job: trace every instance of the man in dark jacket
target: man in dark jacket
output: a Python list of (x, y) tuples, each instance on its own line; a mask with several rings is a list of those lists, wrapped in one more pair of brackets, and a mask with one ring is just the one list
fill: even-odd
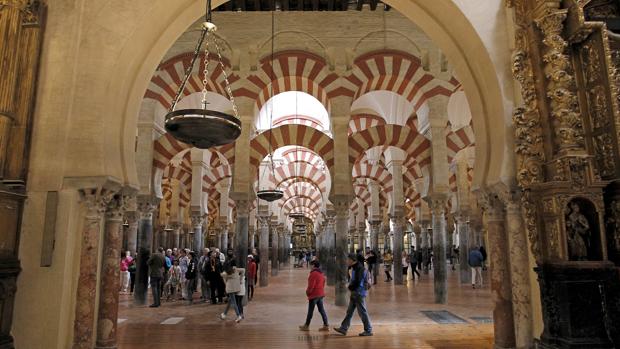
[(349, 327), (354, 310), (357, 309), (359, 315), (364, 325), (364, 332), (360, 333), (359, 336), (373, 336), (372, 328), (366, 306), (365, 299), (367, 292), (365, 285), (367, 278), (366, 274), (367, 272), (356, 254), (349, 254), (347, 262), (351, 272), (350, 282), (348, 288), (350, 291), (350, 299), (345, 318), (342, 322), (340, 327), (335, 327), (334, 330), (342, 335), (346, 335)]
[(478, 248), (474, 247), (470, 252), (468, 258), (468, 263), (471, 269), (472, 273), (472, 288), (476, 289), (475, 288), (478, 283), (481, 288), (482, 284), (482, 274), (483, 256)]
[(163, 277), (164, 270), (165, 264), (165, 259), (163, 253), (163, 248), (159, 247), (158, 252), (152, 254), (148, 260), (147, 264), (149, 268), (150, 284), (152, 292), (154, 302), (149, 307), (160, 307), (160, 288)]

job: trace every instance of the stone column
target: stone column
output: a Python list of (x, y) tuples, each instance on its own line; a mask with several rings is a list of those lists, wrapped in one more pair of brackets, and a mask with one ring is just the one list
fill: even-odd
[(446, 220), (445, 216), (446, 206), (446, 195), (436, 194), (431, 197), (431, 204), (433, 231), (433, 253), (434, 257), (433, 262), (434, 287), (435, 303), (440, 304), (447, 304), (447, 277), (446, 254)]
[(393, 239), (393, 254), (396, 267), (394, 269), (393, 277), (395, 285), (402, 285), (406, 278), (407, 275), (403, 275), (401, 264), (401, 259), (403, 248), (403, 232), (404, 224), (402, 215), (402, 211), (400, 211), (391, 217), (393, 224), (394, 241)]
[(197, 252), (198, 255), (200, 255), (204, 246), (203, 237), (202, 227), (204, 220), (200, 212), (194, 212), (191, 216), (191, 220), (193, 231), (193, 250)]
[(510, 275), (510, 261), (507, 257), (508, 249), (508, 241), (505, 229), (505, 216), (503, 204), (492, 194), (482, 194), (480, 201), (484, 211), (484, 218), (489, 234), (489, 241), (490, 245), (489, 254), (491, 262), (490, 268), (491, 276), (491, 284), (492, 298), (494, 302), (493, 318), (494, 320), (494, 340), (496, 348), (515, 348), (515, 341), (514, 324), (512, 302), (512, 295)]
[(229, 228), (227, 223), (222, 221), (221, 226), (221, 232), (220, 239), (221, 237), (220, 244), (220, 251), (224, 253), (225, 254), (227, 253), (228, 245), (228, 230)]
[(335, 272), (334, 282), (335, 280), (335, 304), (338, 306), (343, 306), (347, 304), (348, 289), (347, 288), (347, 238), (348, 226), (349, 204), (348, 196), (339, 196), (334, 200), (335, 218), (335, 247), (334, 251), (336, 267), (334, 268)]
[(250, 226), (249, 229), (249, 241), (250, 249), (252, 249), (256, 248), (255, 245), (255, 235), (256, 233), (255, 228), (254, 226)]
[(152, 248), (153, 222), (153, 212), (157, 206), (157, 200), (148, 196), (146, 197), (138, 197), (138, 211), (140, 215), (140, 221), (138, 231), (138, 252), (136, 264), (137, 269), (135, 277), (134, 300), (134, 305), (145, 305), (147, 301), (148, 285), (148, 269), (147, 260), (149, 259)]
[(279, 225), (273, 223), (271, 227), (271, 265), (271, 276), (278, 276), (278, 266), (279, 262), (278, 253), (278, 241), (279, 235), (278, 230), (281, 229)]
[(374, 221), (370, 221), (370, 245), (371, 249), (378, 251), (379, 245), (379, 237), (381, 226), (381, 221), (380, 221), (372, 220)]
[(363, 252), (365, 249), (366, 230), (366, 226), (364, 222), (360, 222), (362, 223), (358, 224), (358, 248), (362, 250)]
[(134, 211), (132, 212), (126, 212), (125, 215), (128, 224), (127, 231), (127, 250), (131, 251), (132, 255), (134, 258), (137, 251), (137, 247), (138, 221), (139, 214)]
[(327, 215), (327, 223), (325, 227), (324, 234), (325, 234), (323, 244), (324, 242), (325, 258), (324, 262), (327, 279), (327, 284), (331, 286), (335, 285), (336, 281), (336, 271), (337, 267), (336, 263), (336, 230), (336, 222), (335, 211), (331, 210), (328, 210)]
[(462, 212), (456, 216), (457, 226), (457, 232), (459, 235), (459, 266), (460, 284), (471, 284), (471, 273), (470, 269), (468, 265), (469, 243), (469, 225), (467, 213)]
[(284, 231), (282, 227), (278, 232), (278, 269), (283, 269), (285, 257), (284, 256), (285, 243), (284, 238)]
[(523, 349), (532, 347), (532, 340), (533, 336), (532, 323), (531, 293), (529, 273), (528, 247), (519, 197), (513, 196), (506, 200), (506, 226), (510, 258), (510, 277), (511, 281), (513, 314), (515, 329), (515, 338), (516, 348)]
[(237, 217), (235, 229), (235, 254), (237, 258), (239, 266), (245, 269), (247, 265), (248, 245), (249, 212), (249, 201), (238, 196), (234, 196), (237, 209)]
[(86, 207), (81, 243), (79, 270), (79, 275), (77, 285), (74, 326), (74, 331), (73, 348), (80, 349), (92, 349), (94, 342), (94, 331), (97, 285), (98, 255), (98, 248), (101, 230), (101, 224), (102, 218), (108, 204), (117, 190), (111, 189), (95, 188), (80, 190), (80, 196)]
[(182, 228), (181, 224), (177, 223), (172, 223), (173, 233), (173, 247), (179, 248), (180, 249), (182, 248), (181, 243), (181, 236)]
[(285, 266), (288, 267), (290, 266), (291, 244), (291, 233), (287, 231), (285, 239)]
[(258, 216), (259, 226), (260, 231), (259, 250), (261, 259), (260, 262), (259, 273), (260, 271), (259, 277), (260, 287), (264, 287), (268, 286), (269, 270), (269, 224), (270, 216)]
[(98, 314), (96, 343), (95, 348), (99, 349), (108, 348), (116, 348), (116, 336), (118, 313), (120, 282), (119, 258), (121, 254), (122, 240), (122, 219), (124, 211), (124, 198), (118, 194), (109, 202), (105, 216), (105, 233), (103, 241), (102, 263)]

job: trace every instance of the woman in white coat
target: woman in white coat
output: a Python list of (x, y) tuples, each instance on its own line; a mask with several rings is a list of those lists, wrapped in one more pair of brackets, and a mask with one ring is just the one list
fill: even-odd
[(220, 314), (220, 318), (225, 321), (227, 313), (231, 306), (233, 307), (237, 316), (236, 321), (238, 324), (243, 318), (240, 311), (236, 301), (236, 296), (241, 290), (241, 275), (245, 275), (245, 269), (241, 268), (236, 268), (233, 263), (226, 263), (225, 270), (221, 275), (224, 280), (226, 286), (226, 292), (228, 300), (227, 305), (223, 313)]
[(243, 274), (240, 275), (240, 290), (235, 296), (237, 305), (242, 318), (243, 319), (245, 318), (244, 313), (243, 303), (243, 299), (246, 293), (246, 279), (245, 272), (244, 268), (239, 270), (244, 270)]

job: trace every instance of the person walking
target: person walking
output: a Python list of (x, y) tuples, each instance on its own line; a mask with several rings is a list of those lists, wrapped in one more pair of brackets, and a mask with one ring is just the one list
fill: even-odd
[(159, 247), (158, 252), (152, 254), (148, 260), (147, 259), (147, 264), (149, 268), (150, 285), (152, 293), (153, 299), (153, 303), (149, 307), (160, 307), (160, 286), (163, 276), (163, 272), (165, 261), (163, 254), (163, 249)]
[(231, 306), (232, 306), (237, 316), (236, 321), (238, 324), (243, 318), (240, 312), (239, 308), (237, 304), (235, 295), (240, 291), (241, 279), (241, 275), (245, 274), (245, 270), (242, 268), (238, 268), (231, 263), (227, 263), (225, 270), (221, 275), (226, 285), (226, 291), (228, 302), (224, 312), (220, 314), (220, 319), (225, 320), (228, 312)]
[(235, 296), (236, 303), (239, 309), (240, 314), (242, 319), (245, 319), (243, 303), (243, 299), (246, 294), (246, 274), (245, 272), (241, 274), (240, 275), (240, 289), (238, 293)]
[(324, 308), (323, 300), (325, 296), (324, 286), (325, 287), (326, 278), (320, 268), (320, 261), (315, 260), (310, 263), (312, 268), (309, 274), (306, 292), (308, 300), (308, 309), (305, 324), (298, 327), (301, 331), (309, 331), (309, 326), (312, 319), (315, 306), (317, 307), (323, 321), (323, 326), (318, 331), (329, 331), (329, 324), (327, 315)]
[(350, 324), (353, 313), (356, 308), (364, 326), (364, 331), (358, 335), (361, 336), (373, 336), (372, 328), (365, 302), (367, 291), (369, 287), (367, 271), (364, 268), (363, 264), (358, 259), (357, 255), (353, 254), (348, 255), (347, 263), (351, 271), (350, 281), (348, 287), (350, 291), (350, 297), (346, 315), (341, 324), (340, 327), (335, 327), (334, 330), (342, 335), (346, 335)]
[(136, 279), (135, 275), (137, 270), (136, 261), (134, 258), (130, 264), (129, 263), (128, 270), (130, 278), (130, 284), (129, 293), (132, 294), (133, 294), (135, 286), (135, 279)]
[(189, 259), (187, 255), (187, 251), (183, 248), (180, 252), (179, 264), (181, 271), (181, 277), (180, 281), (181, 291), (181, 300), (187, 300), (187, 280), (185, 276), (186, 273), (188, 268)]
[(477, 284), (480, 287), (482, 287), (482, 277), (483, 255), (477, 247), (474, 247), (470, 252), (468, 258), (468, 263), (471, 269), (472, 275), (472, 288), (475, 289)]
[(207, 278), (211, 286), (211, 304), (222, 303), (225, 289), (225, 286), (221, 274), (223, 270), (217, 252), (211, 252), (209, 263), (207, 267)]
[(409, 263), (410, 265), (410, 260), (408, 255), (406, 251), (403, 250), (401, 254), (401, 263), (403, 279), (403, 282), (407, 283), (406, 282), (408, 279), (408, 274), (407, 274)]
[(485, 249), (483, 245), (481, 245), (479, 249), (480, 252), (483, 258), (482, 261), (482, 269), (483, 271), (487, 269), (486, 267), (487, 255), (486, 249)]
[(194, 251), (190, 251), (188, 259), (188, 266), (187, 270), (185, 274), (185, 278), (187, 281), (187, 296), (188, 304), (192, 305), (193, 301), (193, 294), (196, 290), (197, 286), (197, 261), (196, 254)]
[(200, 281), (201, 295), (201, 300), (206, 303), (209, 298), (210, 300), (210, 290), (206, 272), (209, 260), (209, 256), (210, 252), (208, 248), (204, 248), (202, 254), (198, 260), (197, 269), (198, 273), (197, 277)]
[(248, 271), (247, 272), (248, 294), (248, 300), (250, 300), (251, 301), (254, 295), (254, 291), (256, 280), (257, 269), (257, 265), (254, 261), (254, 257), (251, 253), (247, 258), (247, 267)]
[(417, 274), (419, 280), (420, 276), (420, 275), (417, 269), (418, 263), (419, 265), (418, 259), (418, 255), (416, 251), (414, 246), (410, 246), (412, 250), (409, 256), (410, 260), (411, 269), (412, 275), (412, 279), (415, 280), (415, 275)]
[(174, 300), (175, 294), (179, 286), (180, 280), (180, 275), (181, 273), (178, 260), (174, 260), (172, 267), (169, 270), (168, 274), (168, 278), (164, 287), (164, 293), (166, 301)]
[(133, 259), (130, 251), (126, 251), (124, 256), (121, 260), (120, 264), (121, 278), (121, 293), (128, 293), (130, 282), (129, 266), (133, 263)]
[(252, 251), (253, 261), (255, 262), (256, 266), (256, 272), (254, 278), (254, 284), (255, 286), (258, 282), (258, 274), (260, 266), (260, 256), (256, 248), (255, 247)]
[(393, 280), (393, 279), (390, 273), (392, 267), (393, 261), (393, 257), (391, 251), (392, 250), (387, 250), (384, 254), (383, 256), (385, 273), (386, 274), (386, 278), (385, 282), (389, 282)]

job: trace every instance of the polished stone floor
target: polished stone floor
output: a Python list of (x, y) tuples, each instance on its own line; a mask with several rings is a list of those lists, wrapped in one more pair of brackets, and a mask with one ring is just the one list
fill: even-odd
[[(371, 290), (367, 300), (370, 315), (375, 333), (374, 337), (357, 337), (362, 330), (361, 322), (355, 313), (347, 338), (332, 331), (328, 334), (316, 331), (321, 324), (319, 313), (315, 313), (310, 332), (300, 332), (297, 327), (304, 322), (307, 305), (304, 292), (308, 269), (283, 269), (277, 277), (271, 277), (267, 288), (257, 288), (254, 300), (245, 307), (245, 320), (236, 325), (232, 309), (226, 322), (217, 317), (223, 311), (224, 305), (195, 304), (190, 306), (180, 301), (163, 303), (161, 308), (134, 307), (127, 295), (121, 295), (121, 304), (119, 312), (119, 348), (244, 348), (382, 348), (492, 348), (493, 325), (489, 322), (492, 312), (491, 295), (488, 284), (481, 290), (458, 284), (458, 271), (449, 271), (449, 297), (447, 305), (434, 305), (432, 274), (422, 276), (421, 280), (408, 281), (407, 285), (395, 285), (380, 280)], [(346, 308), (333, 305), (333, 287), (327, 287), (326, 310), (332, 326), (338, 325), (344, 316)], [(438, 324), (421, 312), (446, 310), (464, 320), (462, 324)]]

